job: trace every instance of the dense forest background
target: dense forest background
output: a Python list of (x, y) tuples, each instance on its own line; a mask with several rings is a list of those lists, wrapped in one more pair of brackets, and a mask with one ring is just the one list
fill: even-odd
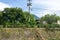
[(2, 11), (0, 11), (0, 27), (7, 28), (21, 28), (19, 27), (24, 28), (24, 27), (28, 28), (32, 28), (36, 27), (41, 28), (39, 27), (44, 28), (53, 28), (58, 27), (59, 29), (60, 25), (60, 24), (57, 23), (58, 20), (60, 20), (60, 16), (55, 15), (57, 14), (50, 15), (48, 14), (40, 18), (35, 15), (32, 14), (26, 11), (24, 11), (20, 8), (6, 8)]

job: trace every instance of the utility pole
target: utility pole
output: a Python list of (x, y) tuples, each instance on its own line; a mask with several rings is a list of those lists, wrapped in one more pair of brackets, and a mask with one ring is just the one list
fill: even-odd
[(31, 7), (32, 5), (31, 0), (28, 0), (28, 3), (27, 4), (29, 13), (30, 13)]
[[(32, 5), (31, 0), (26, 0), (28, 1), (27, 5), (28, 9), (29, 14), (30, 13), (31, 7)], [(30, 22), (30, 15), (28, 21)]]

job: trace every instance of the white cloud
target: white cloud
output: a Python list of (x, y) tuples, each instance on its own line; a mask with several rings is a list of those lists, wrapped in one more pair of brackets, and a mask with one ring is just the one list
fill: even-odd
[(41, 17), (47, 14), (55, 14), (55, 11), (52, 11), (47, 10), (43, 11), (35, 12), (35, 15), (39, 17)]
[[(42, 12), (40, 11), (41, 13), (39, 13), (37, 12), (38, 13), (37, 16), (40, 16), (40, 17), (46, 14), (53, 14), (54, 13), (54, 11), (57, 11), (60, 10), (60, 0), (34, 0), (32, 2), (33, 3), (33, 6), (37, 7), (38, 8), (38, 7), (43, 9), (47, 9), (47, 10), (43, 10)], [(41, 13), (43, 13), (42, 15)], [(57, 12), (56, 14), (58, 14)], [(40, 9), (41, 10), (41, 9)], [(60, 14), (59, 15), (60, 15)]]
[(3, 9), (8, 7), (9, 8), (11, 7), (7, 4), (0, 2), (0, 11), (5, 10)]
[(60, 6), (59, 3), (60, 5), (60, 0), (37, 0), (39, 1), (35, 0), (33, 2), (33, 4), (38, 5), (43, 5), (47, 7), (48, 9), (55, 10), (60, 10)]

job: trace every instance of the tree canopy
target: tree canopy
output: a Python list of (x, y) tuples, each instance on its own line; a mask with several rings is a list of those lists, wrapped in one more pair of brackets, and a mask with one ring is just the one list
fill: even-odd
[(46, 15), (40, 18), (42, 19), (39, 20), (45, 21), (49, 24), (56, 23), (59, 19), (60, 21), (60, 17), (55, 14), (51, 15), (48, 14)]
[(60, 26), (57, 22), (59, 19), (60, 21), (60, 17), (55, 14), (51, 15), (48, 14), (44, 16), (39, 19), (38, 20), (38, 26), (41, 27), (49, 27), (47, 28), (54, 27), (60, 27)]
[[(40, 26), (41, 27), (44, 26), (42, 27), (50, 25), (52, 26), (50, 27), (57, 26), (55, 25), (59, 26), (60, 26), (60, 25), (54, 24), (58, 21), (56, 20), (60, 20), (60, 17), (55, 14), (54, 15), (50, 15), (48, 14), (40, 18), (39, 17), (36, 21), (36, 16), (26, 11), (24, 11), (20, 8), (6, 8), (2, 11), (0, 11), (0, 25), (4, 25), (2, 26), (4, 27), (8, 26), (6, 27), (12, 27), (11, 25), (13, 25), (13, 27), (17, 27), (20, 26), (18, 27), (23, 27), (21, 26), (26, 27), (31, 27)], [(47, 25), (44, 25), (43, 22), (44, 21), (48, 22), (47, 23)], [(34, 16), (35, 16), (35, 17), (34, 18)], [(41, 26), (41, 25), (42, 25), (43, 26)]]
[(35, 19), (31, 13), (30, 15), (30, 13), (25, 11), (25, 12), (20, 8), (5, 8), (1, 13), (0, 11), (1, 16), (0, 14), (0, 22), (1, 20), (0, 24), (1, 26), (1, 24), (5, 26), (6, 25), (19, 25), (24, 24), (35, 25), (36, 24)]

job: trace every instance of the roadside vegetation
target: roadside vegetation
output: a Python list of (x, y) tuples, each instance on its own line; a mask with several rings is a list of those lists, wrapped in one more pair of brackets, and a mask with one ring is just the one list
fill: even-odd
[(36, 28), (34, 27), (41, 28), (60, 28), (60, 24), (57, 23), (57, 21), (60, 21), (60, 16), (55, 15), (57, 14), (50, 15), (48, 14), (42, 17), (37, 19), (37, 17), (31, 13), (30, 13), (26, 11), (24, 11), (20, 8), (6, 8), (2, 11), (0, 11), (0, 27), (3, 28)]
[(60, 35), (59, 37), (60, 31), (59, 27), (60, 29), (60, 16), (55, 15), (57, 14), (50, 15), (48, 14), (40, 18), (36, 18), (38, 17), (34, 15), (33, 14), (26, 11), (24, 11), (20, 8), (6, 8), (2, 11), (0, 11), (0, 40), (60, 40)]
[(55, 31), (57, 30), (53, 31), (46, 31), (45, 29), (41, 28), (24, 28), (26, 29), (18, 28), (4, 28), (0, 29), (0, 40), (60, 40), (60, 31)]

